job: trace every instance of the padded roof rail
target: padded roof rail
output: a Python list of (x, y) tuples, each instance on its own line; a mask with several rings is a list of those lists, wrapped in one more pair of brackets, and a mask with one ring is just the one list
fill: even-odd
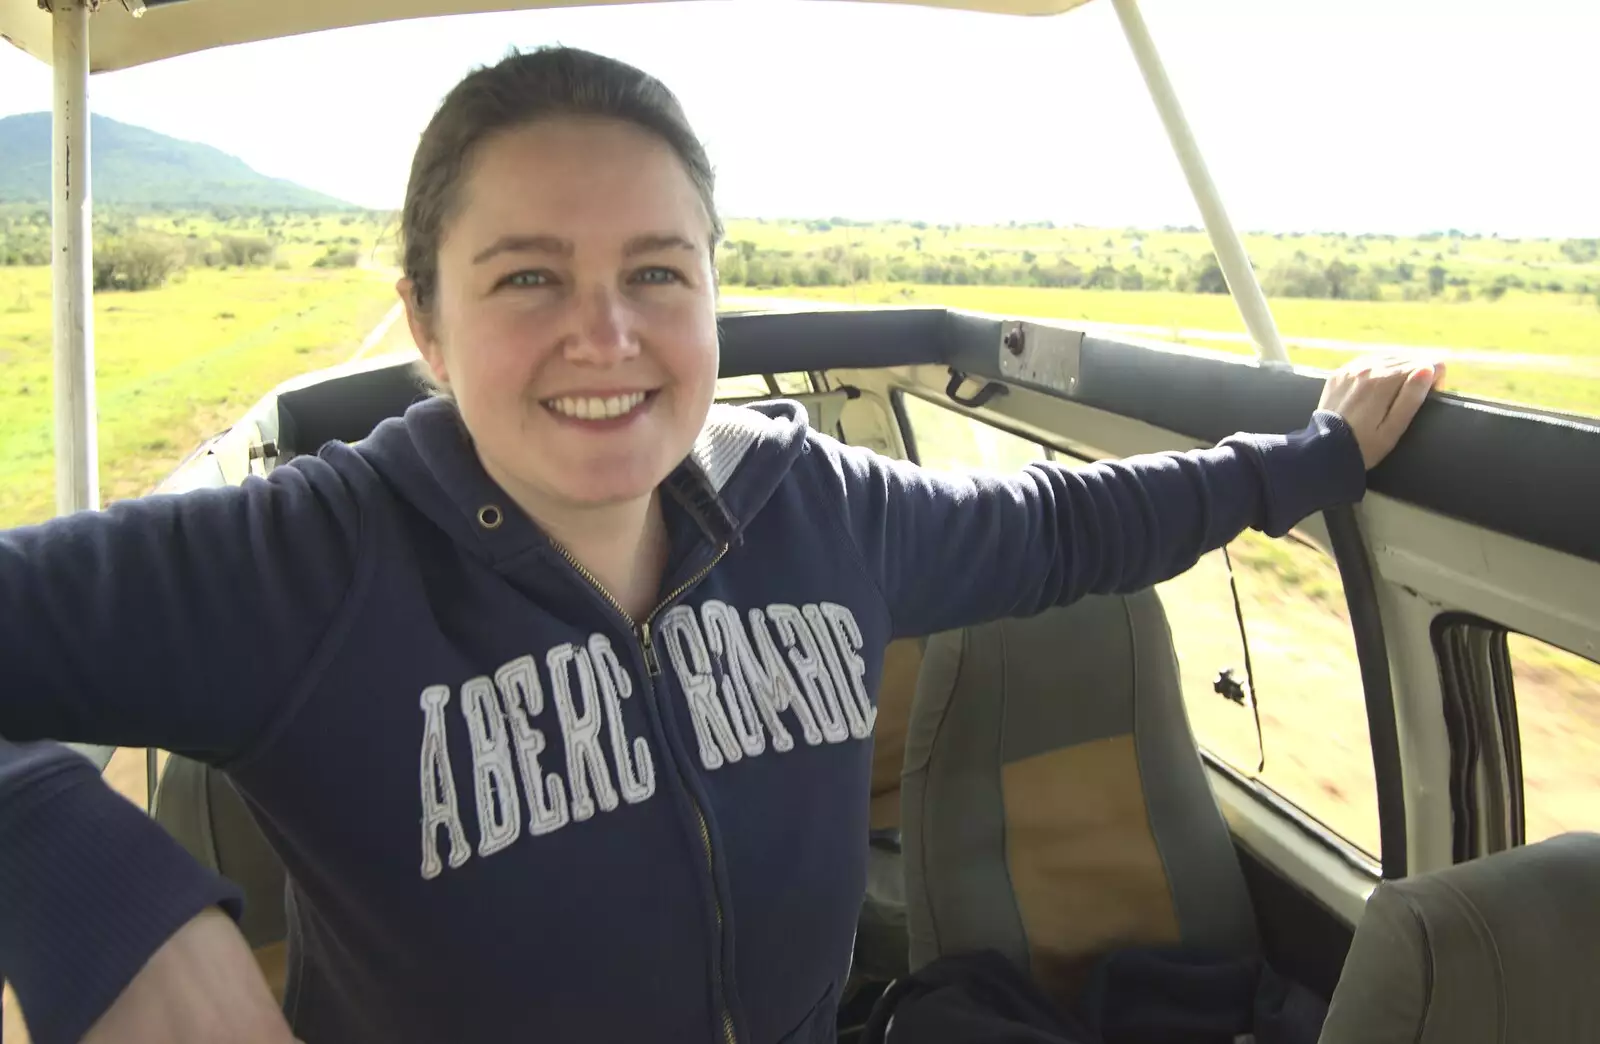
[(280, 461), (297, 455), (314, 454), (329, 441), (354, 442), (366, 437), (382, 420), (403, 415), (408, 407), (430, 394), (410, 362), (344, 375), (281, 393), (277, 400), (278, 422), (278, 455)]

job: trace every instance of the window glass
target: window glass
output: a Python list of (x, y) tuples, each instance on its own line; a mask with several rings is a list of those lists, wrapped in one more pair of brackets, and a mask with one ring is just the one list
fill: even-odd
[[(760, 373), (719, 379), (716, 386), (715, 397), (720, 400), (725, 399), (760, 397), (773, 397), (765, 376)], [(810, 377), (804, 373), (783, 373), (775, 375), (780, 395), (806, 394), (811, 392)]]
[(931, 468), (950, 470), (968, 470), (972, 469), (1010, 471), (1019, 469), (1031, 462), (1047, 459), (1042, 446), (912, 395), (904, 395), (903, 400), (905, 412), (913, 432), (921, 465)]
[(809, 375), (802, 372), (778, 373), (775, 378), (781, 393), (785, 395), (789, 395), (810, 393), (813, 389)]
[(1512, 633), (1507, 639), (1513, 673), (1522, 764), (1526, 840), (1533, 843), (1567, 831), (1600, 831), (1600, 665), (1537, 639)]
[[(1336, 564), (1316, 546), (1294, 538), (1272, 539), (1248, 530), (1222, 551), (1209, 553), (1188, 573), (1158, 586), (1174, 637), (1188, 712), (1198, 744), (1221, 761), (1264, 784), (1358, 848), (1375, 857), (1379, 851), (1377, 796), (1358, 661)], [(1245, 695), (1242, 703), (1216, 691), (1221, 674), (1229, 669)], [(1249, 656), (1249, 673), (1237, 619), (1243, 616)]]
[[(141, 809), (148, 810), (147, 799), (147, 767), (146, 750), (142, 748), (118, 748), (104, 770), (104, 778), (113, 789)], [(157, 778), (166, 764), (167, 752), (158, 752), (157, 765)]]
[(1187, 714), (1198, 745), (1243, 774), (1254, 776), (1262, 758), (1254, 716), (1248, 701), (1238, 704), (1214, 690), (1219, 677), (1227, 670), (1247, 694), (1248, 688), (1244, 652), (1226, 560), (1221, 550), (1206, 554), (1189, 571), (1156, 587), (1168, 620), (1178, 661)]
[(757, 374), (734, 377), (721, 378), (717, 382), (714, 396), (718, 399), (746, 398), (754, 396), (764, 396), (769, 394), (764, 376)]
[(1380, 853), (1377, 790), (1358, 655), (1337, 563), (1318, 546), (1292, 537), (1273, 539), (1249, 530), (1230, 545), (1259, 701), (1265, 764), (1260, 780), (1347, 840), (1374, 857)]

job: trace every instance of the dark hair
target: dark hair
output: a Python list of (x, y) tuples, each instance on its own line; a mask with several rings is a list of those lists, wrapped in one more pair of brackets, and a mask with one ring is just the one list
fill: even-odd
[(724, 232), (714, 204), (714, 175), (704, 148), (692, 130), (678, 100), (661, 81), (628, 64), (587, 51), (565, 47), (543, 47), (530, 52), (515, 52), (494, 65), (474, 70), (449, 92), (422, 134), (414, 156), (401, 219), (402, 262), (405, 274), (412, 280), (417, 307), (430, 312), (437, 285), (437, 258), (444, 227), (459, 206), (461, 181), (476, 149), (495, 134), (548, 117), (575, 115), (613, 118), (629, 122), (663, 139), (680, 158), (710, 217), (712, 249)]

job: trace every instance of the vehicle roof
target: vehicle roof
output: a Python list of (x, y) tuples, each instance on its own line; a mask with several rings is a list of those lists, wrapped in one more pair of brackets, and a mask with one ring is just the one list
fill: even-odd
[[(122, 69), (211, 48), (346, 27), (435, 16), (557, 7), (597, 6), (654, 0), (324, 0), (100, 0), (90, 24), (90, 73)], [(0, 0), (0, 37), (49, 65), (52, 61), (52, 15), (35, 0)], [(1054, 15), (1081, 6), (1089, 0), (857, 0), (1016, 15)]]

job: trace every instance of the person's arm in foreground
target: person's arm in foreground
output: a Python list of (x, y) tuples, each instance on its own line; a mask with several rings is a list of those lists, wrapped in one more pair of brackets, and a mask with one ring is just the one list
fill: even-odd
[(1027, 615), (1092, 594), (1137, 591), (1181, 574), (1207, 552), (1223, 546), (1248, 527), (1279, 537), (1307, 516), (1323, 509), (1357, 501), (1365, 494), (1365, 472), (1389, 455), (1444, 370), (1402, 362), (1363, 360), (1332, 375), (1309, 427), (1291, 435), (1237, 435), (1205, 450), (1144, 455), (1077, 467), (1038, 462), (1013, 475), (968, 475), (934, 472), (824, 440), (848, 534), (883, 593), (896, 636), (922, 635), (1010, 616)]
[[(0, 975), (14, 985), (36, 1044), (76, 1041), (110, 1008), (113, 1016), (89, 1040), (231, 1040), (211, 1025), (230, 1005), (247, 1014), (264, 997), (282, 1036), (288, 1034), (231, 918), (239, 912), (237, 890), (190, 857), (161, 827), (107, 785), (91, 763), (57, 741), (161, 748), (220, 764), (252, 748), (267, 723), (289, 700), (318, 647), (327, 640), (351, 585), (359, 528), (358, 511), (331, 466), (312, 461), (236, 487), (146, 498), (0, 533), (0, 847)], [(253, 975), (241, 979), (228, 970), (245, 964)], [(185, 1018), (196, 1019), (189, 1034), (175, 1032)], [(158, 978), (176, 992), (147, 986)]]

